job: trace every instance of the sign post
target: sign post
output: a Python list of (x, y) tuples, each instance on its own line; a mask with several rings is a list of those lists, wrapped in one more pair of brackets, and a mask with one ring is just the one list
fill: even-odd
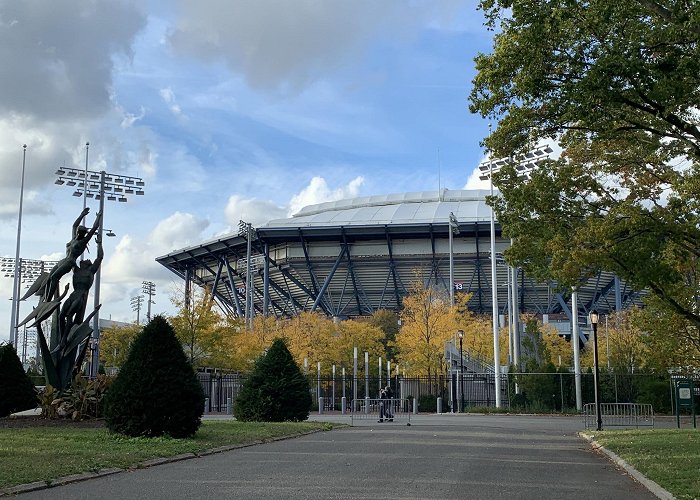
[(693, 418), (693, 427), (696, 428), (696, 419), (693, 381), (688, 379), (678, 379), (676, 382), (675, 398), (676, 396), (676, 406), (677, 427), (680, 428), (680, 411), (683, 407), (691, 410)]

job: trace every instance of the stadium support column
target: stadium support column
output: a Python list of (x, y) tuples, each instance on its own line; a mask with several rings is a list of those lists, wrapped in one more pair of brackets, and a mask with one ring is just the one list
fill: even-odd
[(269, 247), (268, 243), (264, 243), (264, 274), (263, 297), (263, 316), (266, 317), (268, 316), (269, 304)]
[(576, 398), (576, 407), (578, 411), (582, 410), (581, 370), (580, 361), (579, 337), (578, 314), (578, 303), (577, 292), (574, 287), (572, 290), (572, 327), (571, 340), (573, 349), (574, 361), (575, 390)]

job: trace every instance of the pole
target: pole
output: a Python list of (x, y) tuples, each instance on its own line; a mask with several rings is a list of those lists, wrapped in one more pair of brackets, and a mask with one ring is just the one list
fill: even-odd
[(453, 306), (455, 305), (455, 297), (454, 274), (453, 251), (453, 238), (452, 221), (454, 216), (453, 213), (450, 213), (448, 224), (449, 238), (449, 282), (450, 290), (450, 305)]
[(10, 344), (17, 348), (18, 342), (18, 332), (17, 328), (20, 290), (20, 276), (21, 264), (20, 253), (21, 229), (23, 202), (23, 196), (27, 145), (23, 144), (23, 154), (21, 178), (17, 233), (15, 262), (13, 288), (12, 303), (10, 331)]
[(459, 339), (460, 345), (460, 395), (461, 403), (460, 412), (464, 412), (464, 380), (463, 349), (462, 351), (463, 344), (463, 340), (461, 335)]
[[(99, 368), (99, 340), (100, 336), (99, 323), (99, 310), (100, 292), (101, 270), (101, 264), (97, 269), (95, 274), (94, 289), (94, 302), (95, 314), (93, 318), (93, 333), (92, 331), (93, 345), (90, 374), (90, 378), (93, 379), (97, 376)], [(105, 186), (105, 171), (100, 171), (100, 200), (99, 211), (100, 221), (97, 236), (97, 243), (101, 244), (103, 235), (104, 223), (104, 208)], [(87, 164), (86, 166), (86, 183), (87, 181)]]
[(598, 355), (597, 332), (597, 321), (592, 322), (594, 347), (594, 396), (596, 408), (597, 422), (597, 430), (602, 431), (602, 423), (601, 404), (599, 390), (599, 372)]
[(248, 222), (246, 227), (247, 241), (246, 275), (246, 310), (247, 328), (252, 330), (253, 302), (251, 266), (251, 254), (252, 250), (251, 233), (252, 225)]
[[(501, 391), (500, 368), (500, 353), (499, 336), (498, 313), (497, 279), (496, 268), (495, 235), (495, 216), (493, 208), (491, 206), (490, 221), (490, 225), (491, 239), (490, 243), (491, 259), (492, 300), (492, 316), (493, 334), (494, 356), (494, 368), (495, 376), (494, 380), (495, 396), (495, 403), (497, 408), (501, 408)], [(490, 193), (493, 197), (493, 181), (492, 176), (493, 170), (492, 161), (489, 162), (490, 174)]]
[[(83, 189), (83, 210), (88, 206), (86, 201), (88, 188), (87, 184), (88, 178), (88, 166), (89, 146), (89, 142), (86, 142), (85, 170), (84, 174)], [(85, 223), (85, 216), (83, 219), (83, 224), (87, 226)], [(101, 193), (103, 196), (104, 192), (101, 188)]]
[(355, 346), (353, 349), (353, 406), (352, 411), (355, 413), (356, 409), (358, 390), (358, 348)]
[(576, 409), (580, 412), (582, 408), (581, 369), (580, 362), (580, 351), (578, 329), (578, 308), (577, 293), (576, 289), (572, 289), (572, 331), (571, 340), (573, 349), (574, 359), (575, 392), (576, 394)]
[(368, 353), (369, 352), (365, 351), (365, 399), (369, 398), (369, 360)]
[(608, 316), (606, 313), (605, 319), (605, 323), (606, 343), (606, 354), (608, 372), (610, 369), (610, 352), (609, 339), (608, 320)]

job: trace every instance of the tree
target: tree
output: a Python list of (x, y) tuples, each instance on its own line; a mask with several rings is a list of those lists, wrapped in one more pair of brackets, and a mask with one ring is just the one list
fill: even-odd
[(283, 340), (275, 339), (267, 352), (257, 360), (254, 369), (247, 378), (245, 384), (235, 402), (234, 411), (237, 419), (243, 421), (267, 421), (271, 422), (288, 421), (302, 421), (307, 419), (312, 403), (308, 381), (299, 368)]
[(193, 436), (201, 424), (204, 402), (204, 394), (194, 372), (185, 355), (173, 329), (162, 316), (155, 316), (133, 342), (127, 359), (105, 397), (105, 417), (108, 428), (112, 431), (131, 436), (143, 436), (150, 437), (168, 435), (174, 438), (181, 438)]
[(381, 329), (384, 334), (384, 338), (382, 341), (386, 354), (388, 360), (393, 360), (395, 355), (393, 347), (394, 342), (399, 329), (399, 325), (398, 323), (399, 317), (397, 313), (393, 311), (385, 309), (381, 309), (374, 312), (368, 321), (372, 325)]
[(425, 286), (422, 281), (415, 281), (408, 296), (403, 300), (404, 308), (401, 313), (402, 326), (396, 337), (396, 344), (401, 362), (407, 365), (411, 373), (417, 375), (436, 375), (442, 372), (440, 365), (440, 356), (444, 351), (445, 342), (451, 339), (456, 331), (455, 308), (451, 307), (448, 297), (434, 288)]
[(210, 366), (221, 367), (227, 363), (227, 350), (225, 344), (225, 331), (222, 327), (223, 317), (214, 309), (215, 303), (212, 293), (207, 289), (192, 293), (187, 306), (182, 294), (172, 294), (171, 301), (178, 309), (178, 313), (170, 319), (178, 339), (179, 339), (190, 362), (194, 366)]
[(4, 417), (10, 414), (30, 409), (36, 408), (38, 403), (37, 393), (33, 384), (25, 372), (13, 346), (9, 344), (0, 347), (0, 417)]
[(131, 344), (143, 327), (135, 324), (111, 327), (106, 329), (101, 333), (100, 340), (100, 359), (101, 363), (108, 367), (121, 367), (127, 358)]
[(683, 0), (654, 1), (534, 2), (527, 0), (481, 0), (480, 7), (486, 14), (488, 27), (501, 30), (495, 35), (493, 52), (476, 57), (477, 73), (471, 95), (471, 110), (499, 120), (497, 129), (484, 142), (494, 157), (522, 156), (530, 147), (546, 139), (557, 139), (565, 150), (559, 159), (543, 163), (525, 183), (511, 165), (493, 178), (502, 196), (490, 200), (506, 235), (516, 239), (512, 249), (506, 252), (507, 259), (541, 279), (555, 279), (563, 286), (576, 285), (581, 278), (605, 270), (611, 271), (640, 289), (647, 288), (673, 313), (697, 330), (700, 325), (700, 133), (697, 110), (700, 94), (700, 3)]

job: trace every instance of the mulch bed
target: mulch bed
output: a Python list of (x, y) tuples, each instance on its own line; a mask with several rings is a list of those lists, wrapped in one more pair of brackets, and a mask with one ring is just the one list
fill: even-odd
[(16, 416), (0, 418), (0, 429), (5, 428), (30, 428), (45, 427), (78, 428), (103, 428), (105, 425), (104, 419), (94, 419), (78, 421), (64, 418), (60, 419), (45, 419), (38, 416)]

